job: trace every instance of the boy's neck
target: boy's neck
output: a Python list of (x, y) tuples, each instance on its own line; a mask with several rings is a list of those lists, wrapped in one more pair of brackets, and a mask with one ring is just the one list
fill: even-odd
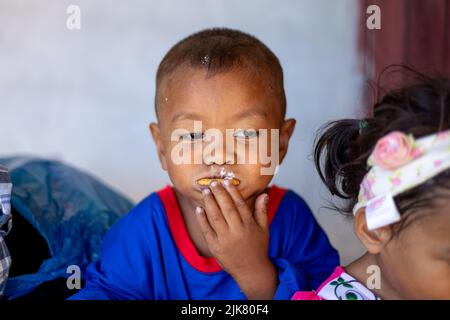
[(195, 213), (195, 209), (198, 204), (188, 198), (179, 193), (174, 187), (174, 191), (180, 211), (183, 220), (190, 238), (200, 256), (207, 258), (212, 257), (205, 240), (201, 232), (200, 227), (196, 219)]
[(351, 263), (345, 267), (345, 271), (361, 283), (367, 287), (369, 277), (373, 276), (373, 273), (368, 273), (369, 267), (374, 265), (380, 267), (380, 289), (374, 288), (375, 289), (367, 288), (379, 297), (384, 300), (397, 300), (402, 299), (401, 294), (393, 288), (389, 282), (383, 275), (383, 266), (378, 257), (379, 256), (366, 252), (363, 256)]

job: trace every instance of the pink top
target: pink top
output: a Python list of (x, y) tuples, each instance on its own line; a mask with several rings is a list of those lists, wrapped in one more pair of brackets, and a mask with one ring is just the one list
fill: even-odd
[(342, 267), (338, 266), (325, 282), (315, 291), (297, 291), (290, 300), (380, 300), (377, 296), (362, 284), (345, 272), (345, 271)]

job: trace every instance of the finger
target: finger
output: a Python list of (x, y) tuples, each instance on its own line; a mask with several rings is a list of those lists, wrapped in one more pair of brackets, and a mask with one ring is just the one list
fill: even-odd
[(224, 180), (223, 184), (233, 201), (236, 208), (239, 213), (240, 216), (243, 221), (248, 221), (249, 219), (253, 219), (251, 210), (248, 207), (245, 201), (240, 193), (234, 185), (228, 180)]
[(267, 194), (262, 194), (256, 199), (255, 208), (255, 219), (260, 227), (264, 229), (264, 230), (268, 230), (269, 229), (268, 216), (268, 212), (267, 208), (268, 202), (269, 199)]
[(217, 236), (214, 230), (211, 226), (209, 222), (205, 213), (204, 209), (200, 207), (197, 207), (195, 212), (196, 214), (197, 220), (200, 226), (200, 228), (204, 237), (207, 242), (208, 243), (215, 240)]
[(211, 182), (211, 189), (213, 193), (217, 203), (219, 206), (229, 226), (237, 227), (242, 224), (242, 221), (239, 213), (232, 199), (226, 190), (220, 184), (215, 181)]
[(226, 231), (228, 227), (226, 220), (225, 220), (219, 207), (217, 204), (215, 199), (211, 192), (208, 188), (202, 189), (204, 204), (204, 208), (203, 208), (205, 212), (210, 225), (214, 230), (217, 234)]

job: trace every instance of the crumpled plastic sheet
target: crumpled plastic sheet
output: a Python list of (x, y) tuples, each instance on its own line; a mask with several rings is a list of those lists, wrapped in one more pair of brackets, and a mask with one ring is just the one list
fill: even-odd
[[(31, 274), (14, 277), (8, 279), (5, 295), (9, 300), (25, 295), (44, 282), (53, 280), (60, 277), (68, 277), (67, 268), (71, 265), (79, 265), (82, 276), (89, 262), (97, 259), (102, 237), (112, 224), (131, 209), (133, 204), (123, 196), (90, 175), (60, 162), (42, 159), (21, 157), (0, 158), (0, 164), (8, 167), (13, 185), (11, 201), (11, 205), (43, 236), (47, 243), (52, 257), (42, 262), (38, 272)], [(30, 242), (30, 251), (34, 245)]]

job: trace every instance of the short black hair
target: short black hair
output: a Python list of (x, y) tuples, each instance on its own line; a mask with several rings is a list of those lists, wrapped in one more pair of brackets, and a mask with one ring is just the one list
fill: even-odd
[(159, 65), (156, 76), (155, 108), (157, 112), (159, 88), (163, 79), (181, 66), (186, 66), (206, 69), (208, 77), (218, 73), (229, 71), (234, 69), (241, 70), (247, 70), (262, 73), (271, 81), (270, 84), (275, 93), (279, 96), (283, 116), (285, 115), (286, 109), (286, 102), (283, 79), (283, 71), (280, 63), (278, 59), (275, 55), (268, 47), (255, 37), (240, 31), (227, 28), (212, 28), (200, 31), (189, 36), (174, 45), (166, 54)]

